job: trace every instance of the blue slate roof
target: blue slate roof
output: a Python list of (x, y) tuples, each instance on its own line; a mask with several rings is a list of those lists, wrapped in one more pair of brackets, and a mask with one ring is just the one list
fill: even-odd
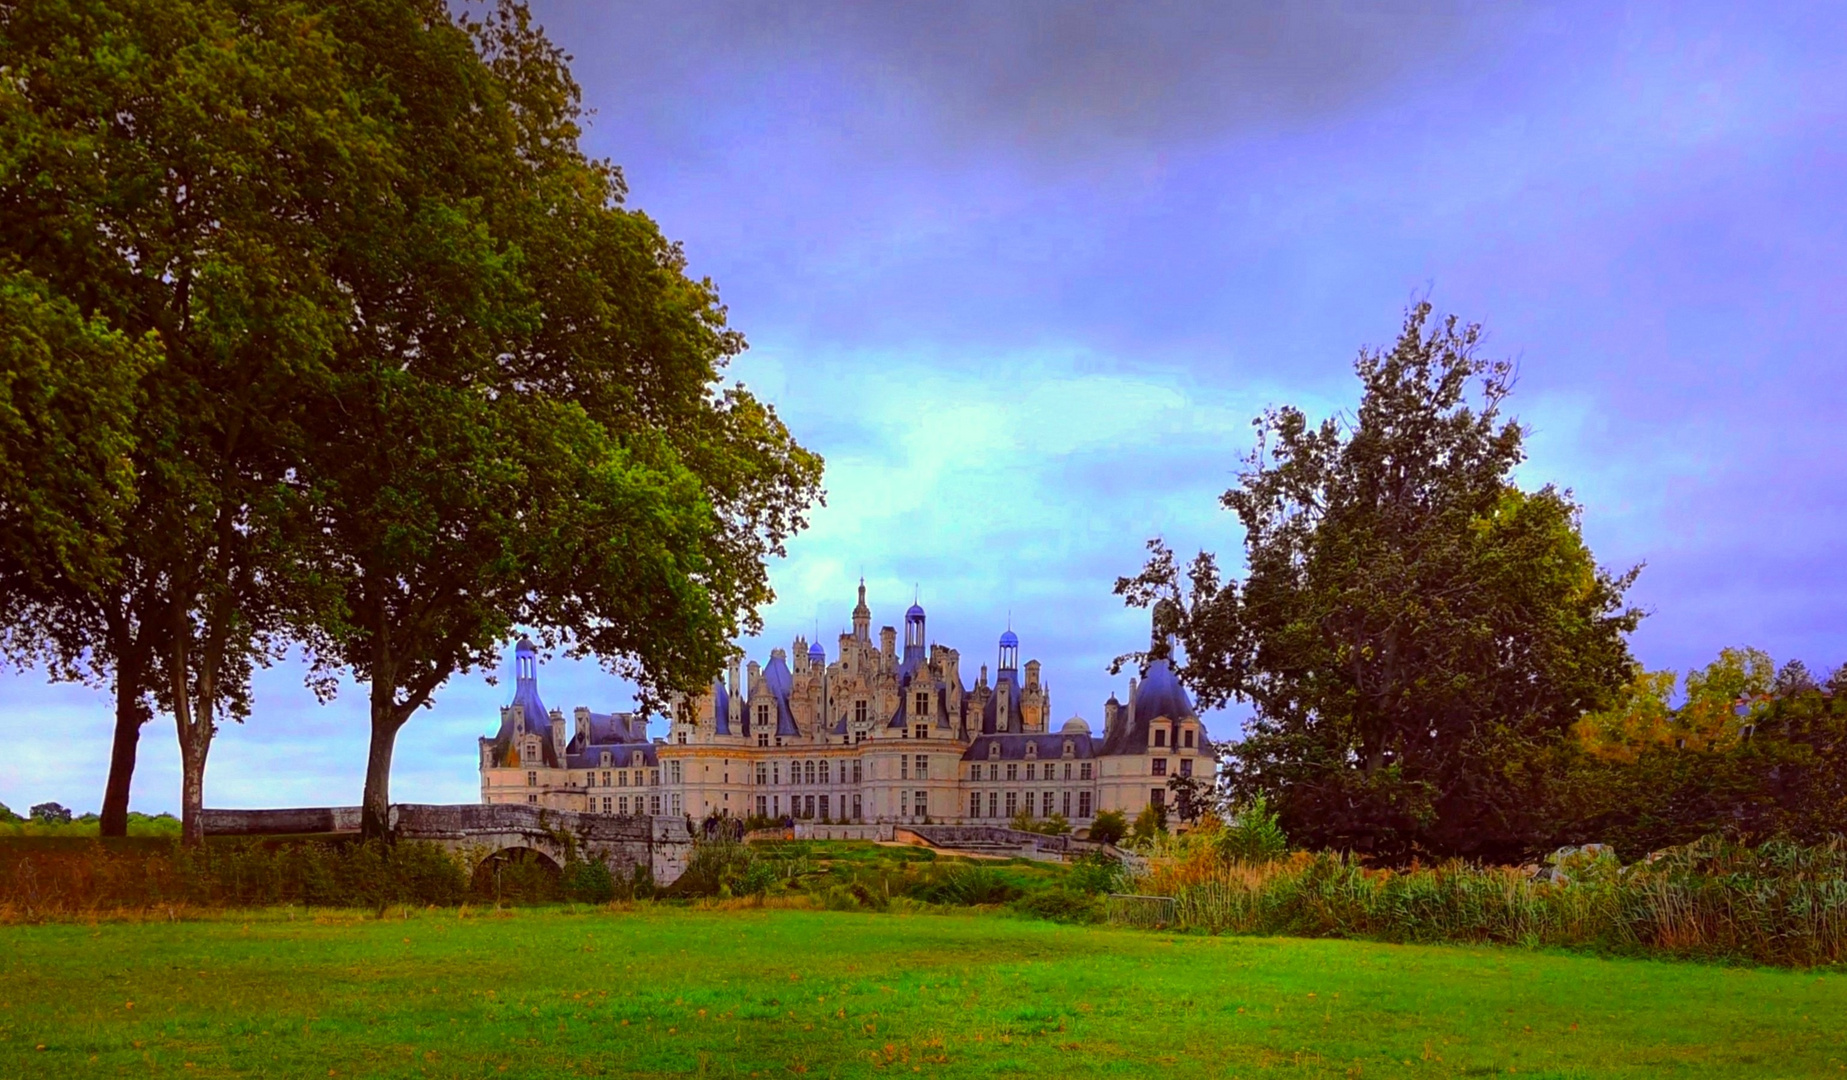
[[(1107, 736), (1102, 754), (1138, 753), (1148, 749), (1150, 725), (1155, 718), (1164, 717), (1174, 720), (1198, 718), (1189, 697), (1166, 659), (1159, 659), (1150, 664), (1133, 700), (1131, 715)], [(1201, 737), (1201, 750), (1208, 750), (1202, 724)]]
[(784, 660), (776, 655), (764, 669), (762, 676), (775, 704), (777, 716), (777, 727), (775, 733), (778, 737), (800, 735), (789, 700), (792, 692), (792, 675)]
[(494, 738), (497, 760), (504, 761), (515, 734), (516, 722), (523, 720), (526, 731), (539, 735), (541, 740), (544, 763), (547, 767), (560, 767), (552, 739), (552, 720), (540, 697), (536, 674), (537, 668), (536, 647), (530, 639), (523, 637), (516, 643), (515, 652), (516, 683), (514, 695), (509, 707), (517, 711), (504, 713), (501, 724)]
[(714, 686), (715, 730), (717, 735), (730, 735), (730, 703), (728, 690), (722, 679), (715, 679)]
[(1007, 693), (1009, 702), (1009, 716), (1016, 726), (1020, 721), (1020, 707), (1021, 689), (1015, 670), (1009, 668), (998, 671), (994, 692), (984, 704), (981, 727), (982, 734), (997, 734), (998, 702), (1001, 693)]
[[(657, 747), (650, 742), (625, 744), (592, 744), (584, 746), (573, 746), (567, 750), (566, 768), (626, 768), (658, 766)], [(610, 763), (606, 767), (602, 763), (602, 754), (607, 751), (610, 755)]]
[[(1068, 740), (1072, 745), (1074, 759), (1088, 759), (1097, 756), (1098, 746), (1090, 734), (1049, 734), (1003, 734), (978, 736), (961, 758), (965, 761), (1003, 760), (1028, 760), (1027, 749), (1029, 744), (1034, 746), (1036, 760), (1059, 760), (1064, 758), (1064, 745)], [(999, 747), (999, 753), (995, 754), (993, 747)]]

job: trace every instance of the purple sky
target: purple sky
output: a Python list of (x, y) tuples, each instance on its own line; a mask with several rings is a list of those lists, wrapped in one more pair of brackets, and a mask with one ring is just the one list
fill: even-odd
[[(1249, 419), (1268, 403), (1294, 402), (1317, 416), (1355, 404), (1354, 352), (1389, 341), (1417, 295), (1488, 327), (1491, 351), (1521, 362), (1514, 410), (1533, 429), (1523, 481), (1574, 488), (1592, 547), (1608, 565), (1648, 564), (1632, 597), (1653, 612), (1633, 642), (1646, 665), (1685, 669), (1736, 643), (1828, 668), (1847, 660), (1843, 404), (1847, 173), (1847, 7), (1683, 4), (1636, 7), (1314, 3), (703, 4), (535, 4), (570, 53), (593, 115), (587, 147), (625, 167), (633, 196), (716, 282), (753, 348), (736, 368), (828, 462), (829, 505), (773, 573), (780, 594), (753, 657), (817, 626), (831, 650), (863, 570), (878, 623), (895, 623), (919, 585), (934, 637), (985, 663), (1010, 614), (1028, 655), (1044, 660), (1058, 714), (1099, 718), (1109, 656), (1145, 642), (1145, 620), (1109, 595), (1114, 576), (1137, 569), (1148, 536), (1236, 555), (1239, 535), (1214, 502), (1250, 441)], [(221, 734), (207, 779), (209, 804), (356, 803), (365, 750), (363, 693), (319, 707), (287, 665), (262, 676), (254, 722)], [(0, 677), (10, 754), (0, 764), (0, 800), (17, 809), (46, 798), (93, 810), (107, 763), (107, 698), (30, 674)], [(474, 738), (491, 730), (508, 685), (455, 681), (402, 734), (393, 795), (408, 802), (477, 798)], [(544, 668), (549, 704), (625, 708), (627, 691), (591, 665)], [(169, 724), (145, 734), (136, 808), (176, 806), (177, 757)]]

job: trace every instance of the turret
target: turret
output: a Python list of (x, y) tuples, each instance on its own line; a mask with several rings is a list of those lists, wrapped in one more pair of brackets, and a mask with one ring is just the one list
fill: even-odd
[(1025, 689), (1037, 689), (1039, 684), (1041, 665), (1039, 661), (1033, 660), (1027, 663), (1025, 667)]
[(866, 601), (866, 588), (863, 576), (858, 585), (858, 601), (852, 613), (853, 635), (857, 640), (869, 643), (870, 611)]
[(880, 643), (882, 656), (889, 660), (896, 657), (896, 629), (890, 626), (881, 628)]

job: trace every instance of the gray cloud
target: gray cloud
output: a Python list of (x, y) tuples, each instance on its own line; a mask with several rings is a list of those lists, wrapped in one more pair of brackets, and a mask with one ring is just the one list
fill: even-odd
[(786, 105), (841, 124), (855, 137), (879, 144), (923, 137), (936, 152), (1013, 149), (1034, 158), (1069, 159), (1112, 148), (1172, 145), (1233, 130), (1287, 125), (1383, 96), (1438, 57), (1456, 57), (1506, 29), (1512, 5), (1476, 5), (1449, 0), (1388, 4), (1319, 0), (1290, 3), (1070, 0), (777, 4), (653, 0), (624, 6), (539, 4), (541, 21), (559, 41), (610, 43), (617, 51), (579, 54), (575, 68), (596, 97), (622, 109), (625, 102), (678, 83), (683, 106), (704, 111), (729, 84), (740, 81), (780, 93)]

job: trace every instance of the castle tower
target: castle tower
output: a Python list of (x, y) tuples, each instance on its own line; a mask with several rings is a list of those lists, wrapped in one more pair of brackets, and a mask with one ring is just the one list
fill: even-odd
[(870, 611), (866, 601), (866, 586), (862, 576), (858, 588), (858, 601), (852, 613), (853, 636), (861, 642), (870, 643)]

